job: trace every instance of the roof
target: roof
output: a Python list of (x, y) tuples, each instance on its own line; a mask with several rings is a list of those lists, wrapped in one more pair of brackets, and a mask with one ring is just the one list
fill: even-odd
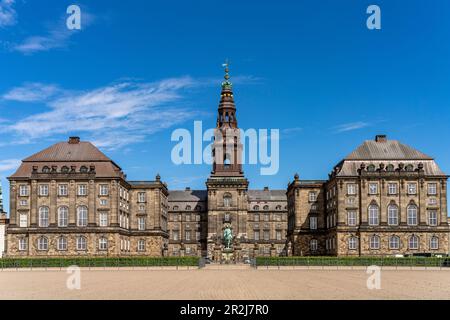
[(185, 191), (177, 190), (172, 190), (174, 191), (169, 191), (168, 201), (193, 201), (191, 202), (206, 201), (207, 199), (207, 191), (205, 190), (183, 190)]
[(382, 163), (386, 166), (392, 164), (395, 168), (399, 167), (400, 163), (406, 166), (410, 164), (414, 165), (414, 169), (416, 169), (419, 163), (423, 164), (423, 171), (425, 175), (430, 176), (445, 176), (445, 174), (439, 167), (434, 160), (426, 160), (422, 161), (414, 160), (398, 161), (400, 160), (392, 161), (386, 161), (381, 160), (368, 162), (361, 160), (356, 161), (350, 160), (352, 161), (344, 161), (337, 176), (357, 176), (359, 175), (358, 171), (363, 163), (367, 166), (370, 164), (374, 164), (376, 168), (379, 168), (380, 163)]
[(286, 190), (249, 190), (248, 193), (248, 197), (249, 201), (256, 201), (260, 200), (269, 201), (287, 201)]
[(377, 141), (367, 140), (361, 145), (346, 157), (345, 160), (433, 160), (433, 158), (415, 149), (399, 142), (395, 140)]
[(113, 161), (109, 158), (90, 142), (81, 142), (75, 143), (63, 142), (59, 142), (23, 160), (25, 162), (90, 162)]

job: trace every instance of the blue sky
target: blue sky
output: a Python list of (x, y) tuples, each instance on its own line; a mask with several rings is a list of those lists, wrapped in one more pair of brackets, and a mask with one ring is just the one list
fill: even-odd
[[(130, 179), (153, 179), (158, 172), (172, 189), (189, 187), (202, 189), (211, 168), (207, 165), (175, 166), (169, 157), (174, 143), (169, 140), (175, 128), (193, 129), (193, 120), (202, 120), (205, 126), (214, 126), (223, 72), (220, 65), (229, 57), (240, 128), (279, 128), (281, 133), (279, 174), (272, 176), (260, 176), (258, 166), (245, 166), (251, 188), (284, 188), (297, 171), (303, 179), (325, 179), (334, 165), (363, 141), (383, 133), (435, 157), (443, 170), (450, 173), (450, 155), (447, 144), (450, 134), (450, 61), (450, 2), (445, 0), (425, 1), (261, 1), (105, 1), (48, 1), (0, 0), (0, 175), (4, 191), (8, 196), (6, 177), (13, 172), (19, 160), (71, 135), (96, 142), (103, 151), (121, 165)], [(80, 5), (82, 12), (82, 31), (70, 31), (65, 27), (66, 9), (71, 4)], [(366, 8), (373, 3), (381, 7), (382, 30), (368, 30)]]

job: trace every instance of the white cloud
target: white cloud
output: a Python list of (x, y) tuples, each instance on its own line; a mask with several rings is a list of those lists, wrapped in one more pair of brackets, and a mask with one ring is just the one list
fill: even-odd
[(14, 8), (15, 0), (0, 0), (0, 28), (15, 25), (17, 22), (17, 14)]
[[(83, 134), (85, 140), (89, 139), (101, 147), (113, 149), (132, 143), (143, 141), (148, 135), (182, 122), (191, 118), (195, 114), (184, 108), (173, 105), (182, 99), (181, 90), (192, 86), (196, 83), (189, 77), (168, 79), (154, 83), (122, 82), (84, 92), (77, 92), (65, 90), (49, 90), (54, 95), (46, 96), (45, 104), (49, 110), (31, 115), (12, 123), (0, 124), (0, 132), (12, 133), (21, 143), (28, 143), (38, 139), (53, 137), (59, 135), (72, 133)], [(42, 88), (47, 88), (46, 84), (34, 84), (35, 92), (31, 91), (25, 96), (17, 93), (24, 92), (25, 88), (31, 89), (29, 85), (22, 88), (15, 88), (3, 96), (11, 100), (22, 101), (36, 97), (42, 97)]]
[(370, 124), (365, 122), (360, 121), (358, 122), (348, 123), (336, 126), (333, 128), (335, 132), (339, 133), (351, 131), (364, 128), (370, 126)]
[(4, 172), (13, 170), (18, 168), (21, 163), (21, 160), (17, 159), (8, 159), (6, 160), (0, 160), (0, 172)]
[[(12, 44), (11, 50), (20, 52), (27, 55), (42, 51), (48, 51), (57, 48), (63, 48), (67, 46), (71, 37), (81, 31), (77, 30), (69, 30), (66, 26), (66, 15), (56, 24), (49, 28), (46, 34), (27, 37), (21, 43)], [(94, 16), (82, 9), (81, 13), (82, 29), (90, 25), (94, 21)]]
[(14, 88), (10, 90), (10, 91), (3, 95), (3, 99), (24, 102), (43, 101), (58, 93), (59, 89), (56, 85), (51, 85), (39, 83), (25, 83), (23, 86)]

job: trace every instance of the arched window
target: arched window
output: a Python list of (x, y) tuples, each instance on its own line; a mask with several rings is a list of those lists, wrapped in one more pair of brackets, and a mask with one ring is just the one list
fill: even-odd
[(38, 250), (43, 251), (49, 250), (48, 249), (48, 238), (44, 237), (43, 235), (42, 237), (38, 238)]
[(63, 236), (62, 236), (58, 238), (57, 245), (57, 249), (60, 251), (66, 251), (67, 249), (67, 238)]
[(417, 218), (418, 211), (417, 206), (413, 204), (412, 204), (407, 207), (407, 224), (410, 225), (417, 225), (418, 223), (418, 216)]
[(373, 204), (369, 206), (368, 211), (369, 221), (369, 225), (373, 226), (378, 225), (379, 225), (379, 209), (378, 205), (374, 204)]
[(44, 166), (42, 170), (43, 173), (50, 173), (50, 168), (48, 166)]
[(435, 250), (439, 249), (439, 238), (435, 236), (432, 236), (430, 239), (430, 248), (431, 250)]
[(68, 207), (63, 206), (58, 208), (58, 227), (67, 227), (68, 225), (68, 219), (69, 211)]
[(227, 193), (226, 193), (223, 198), (224, 203), (224, 207), (230, 207), (232, 202), (232, 198), (231, 194)]
[(414, 166), (411, 164), (410, 164), (406, 166), (405, 169), (406, 171), (410, 172), (414, 171)]
[(199, 205), (198, 204), (195, 208), (195, 211), (201, 211), (202, 209), (203, 208)]
[(185, 208), (186, 211), (191, 211), (191, 206), (189, 205), (188, 204)]
[(367, 168), (367, 171), (371, 172), (375, 172), (376, 170), (376, 168), (374, 164), (370, 164)]
[(396, 250), (400, 249), (400, 239), (399, 237), (394, 235), (389, 238), (389, 249)]
[(179, 209), (179, 207), (177, 206), (173, 206), (173, 210), (176, 211), (180, 210)]
[(314, 252), (318, 250), (318, 241), (316, 239), (312, 239), (310, 242), (310, 249), (313, 253)]
[(277, 205), (276, 208), (277, 211), (281, 211), (282, 209), (283, 208), (279, 205)]
[(263, 208), (264, 211), (268, 211), (269, 210), (269, 206), (267, 205), (266, 204)]
[(81, 166), (80, 171), (82, 173), (87, 173), (88, 172), (88, 168), (85, 166)]
[(374, 235), (370, 237), (369, 243), (370, 249), (376, 250), (380, 249), (380, 237), (376, 235)]
[(107, 250), (108, 246), (108, 241), (105, 237), (101, 237), (99, 240), (99, 250)]
[(350, 237), (348, 241), (348, 244), (349, 250), (356, 250), (357, 248), (358, 243), (358, 239), (355, 237)]
[(49, 225), (49, 208), (47, 207), (40, 207), (39, 210), (39, 227), (48, 227)]
[(83, 236), (78, 236), (76, 240), (76, 247), (78, 251), (85, 251), (87, 248), (87, 241), (85, 237)]
[(259, 206), (255, 205), (253, 208), (253, 210), (258, 211), (259, 211)]
[(69, 172), (69, 168), (67, 166), (63, 166), (61, 169), (61, 172), (64, 173), (68, 173)]
[(87, 226), (88, 218), (88, 208), (85, 206), (81, 206), (77, 208), (77, 226), (81, 227), (85, 227)]
[(399, 224), (398, 217), (398, 206), (394, 204), (392, 204), (388, 206), (388, 225), (390, 225), (394, 226)]
[(394, 165), (390, 164), (388, 166), (387, 164), (386, 171), (391, 172), (395, 171), (395, 169)]
[(226, 154), (224, 158), (224, 166), (226, 167), (230, 167), (231, 165), (231, 156), (228, 154)]
[(409, 238), (409, 249), (413, 250), (417, 250), (419, 247), (419, 237), (415, 235), (414, 235)]

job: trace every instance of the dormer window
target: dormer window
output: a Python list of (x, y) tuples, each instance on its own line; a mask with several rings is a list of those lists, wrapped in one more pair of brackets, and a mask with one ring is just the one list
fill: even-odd
[(88, 172), (88, 168), (86, 166), (82, 166), (80, 169), (80, 172), (83, 173), (87, 173)]
[(44, 166), (42, 170), (43, 173), (50, 173), (50, 168), (48, 166)]
[(390, 164), (386, 167), (386, 171), (391, 172), (395, 171), (394, 165)]
[(415, 169), (414, 168), (412, 164), (410, 164), (406, 166), (405, 169), (406, 171), (411, 172)]
[(376, 168), (375, 165), (372, 164), (367, 167), (367, 171), (371, 172), (375, 172)]
[(69, 167), (65, 166), (64, 165), (61, 169), (61, 173), (68, 173), (69, 171)]

